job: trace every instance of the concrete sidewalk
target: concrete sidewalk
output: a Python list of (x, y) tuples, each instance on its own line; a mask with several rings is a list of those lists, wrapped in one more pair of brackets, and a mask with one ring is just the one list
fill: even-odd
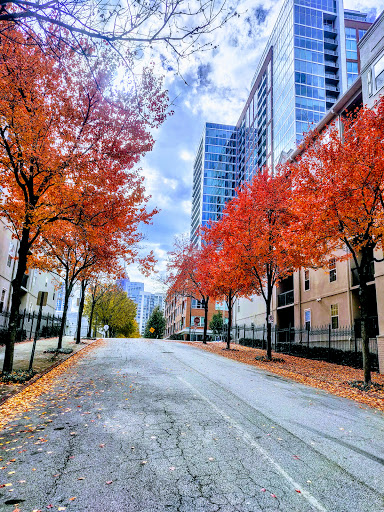
[[(41, 339), (37, 341), (33, 366), (33, 370), (39, 374), (47, 370), (59, 362), (63, 361), (89, 344), (94, 340), (81, 340), (81, 344), (76, 344), (72, 336), (67, 336), (63, 338), (63, 348), (69, 348), (74, 351), (70, 354), (62, 354), (44, 353), (45, 350), (57, 348), (58, 338)], [(14, 361), (13, 370), (28, 370), (33, 341), (26, 341), (15, 344)], [(26, 384), (5, 384), (0, 381), (0, 402)], [(0, 374), (3, 365), (5, 349), (5, 346), (0, 346)]]

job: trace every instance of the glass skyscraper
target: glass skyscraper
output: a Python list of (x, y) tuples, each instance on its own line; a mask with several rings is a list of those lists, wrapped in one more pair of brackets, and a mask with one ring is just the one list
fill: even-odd
[(338, 0), (285, 0), (276, 23), (260, 61), (252, 83), (252, 90), (237, 124), (238, 137), (237, 156), (237, 176), (238, 184), (251, 179), (255, 172), (266, 166), (273, 172), (276, 165), (301, 141), (303, 134), (320, 121), (324, 115), (357, 77), (358, 71), (358, 56), (356, 44), (370, 25), (366, 20), (366, 15), (353, 11), (344, 11), (342, 2)]
[(205, 126), (194, 164), (191, 233), (191, 241), (198, 244), (198, 229), (209, 221), (218, 219), (226, 202), (234, 196), (235, 189), (266, 166), (272, 173), (278, 163), (284, 160), (303, 138), (303, 134), (316, 125), (356, 79), (360, 70), (357, 43), (371, 24), (366, 21), (367, 15), (356, 11), (344, 10), (341, 0), (285, 0), (263, 53), (252, 82), (250, 94), (237, 123), (236, 127), (209, 123)]
[(236, 131), (234, 126), (210, 123), (206, 122), (194, 163), (192, 207), (191, 232), (191, 242), (195, 244), (199, 243), (199, 227), (207, 224), (209, 220), (217, 220), (220, 216), (226, 202), (233, 198), (235, 189), (236, 179)]

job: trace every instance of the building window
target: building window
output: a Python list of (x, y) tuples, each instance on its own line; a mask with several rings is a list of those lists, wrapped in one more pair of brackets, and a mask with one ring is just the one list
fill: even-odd
[(1, 313), (4, 309), (5, 300), (6, 290), (4, 289), (2, 289), (0, 300), (0, 311)]
[(309, 270), (304, 270), (304, 290), (306, 291), (310, 289), (310, 285)]
[(372, 69), (369, 69), (367, 76), (367, 82), (368, 92), (369, 96), (372, 96), (373, 92), (373, 86), (372, 73)]
[(338, 308), (338, 304), (333, 304), (335, 305), (331, 305), (331, 328), (334, 329), (338, 329), (339, 325)]
[(192, 309), (204, 309), (204, 307), (201, 301), (194, 299), (192, 299)]
[(336, 260), (335, 258), (331, 258), (329, 261), (329, 281), (332, 282), (336, 281), (337, 280), (336, 265)]
[(311, 311), (310, 309), (306, 309), (305, 311), (304, 309), (304, 318), (305, 328), (306, 330), (310, 330), (311, 326)]

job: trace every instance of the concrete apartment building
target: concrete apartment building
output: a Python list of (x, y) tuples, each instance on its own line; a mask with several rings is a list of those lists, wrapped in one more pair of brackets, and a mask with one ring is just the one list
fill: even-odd
[[(12, 281), (16, 273), (17, 263), (14, 256), (17, 256), (18, 245), (18, 241), (12, 238), (12, 232), (4, 221), (0, 219), (0, 323), (0, 327), (5, 325), (5, 319), (1, 312), (10, 311), (12, 290)], [(43, 307), (43, 314), (47, 314), (51, 315), (55, 314), (55, 309), (57, 297), (57, 281), (53, 275), (34, 269), (30, 269), (28, 273), (24, 276), (22, 289), (23, 293), (21, 301), (20, 311), (26, 311), (26, 313), (38, 312), (39, 307), (37, 304), (38, 291), (48, 292), (47, 301), (47, 305)]]

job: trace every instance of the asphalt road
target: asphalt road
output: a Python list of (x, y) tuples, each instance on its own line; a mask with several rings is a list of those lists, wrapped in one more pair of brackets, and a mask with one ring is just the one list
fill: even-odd
[(384, 512), (384, 415), (351, 402), (187, 345), (169, 342), (112, 339), (74, 364), (72, 368), (60, 377), (54, 390), (41, 396), (35, 408), (9, 424), (1, 435), (0, 510), (25, 512), (52, 510), (107, 512), (196, 511), (235, 512), (279, 511), (290, 512)]

